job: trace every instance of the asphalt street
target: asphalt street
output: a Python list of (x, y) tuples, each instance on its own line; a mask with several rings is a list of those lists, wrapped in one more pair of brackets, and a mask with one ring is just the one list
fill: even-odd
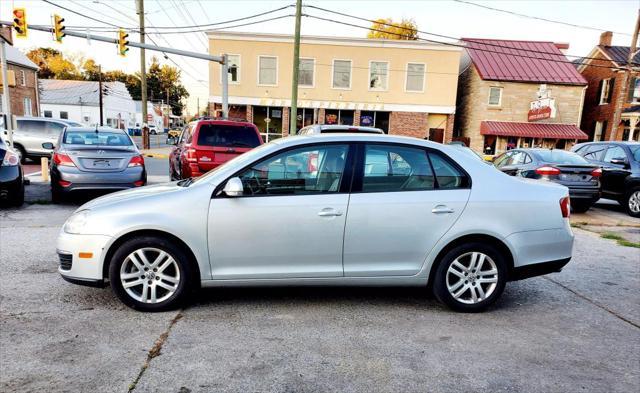
[(575, 257), (563, 272), (509, 284), (501, 300), (486, 314), (454, 314), (440, 305), (422, 289), (390, 288), (353, 288), (219, 289), (202, 291), (190, 307), (169, 313), (141, 314), (123, 306), (108, 289), (87, 288), (65, 283), (56, 272), (55, 240), (61, 225), (78, 204), (60, 205), (34, 204), (19, 210), (0, 211), (0, 391), (190, 392), (231, 391), (323, 391), (380, 392), (399, 391), (628, 392), (640, 389), (640, 255), (637, 249), (620, 246), (593, 233), (576, 229)]

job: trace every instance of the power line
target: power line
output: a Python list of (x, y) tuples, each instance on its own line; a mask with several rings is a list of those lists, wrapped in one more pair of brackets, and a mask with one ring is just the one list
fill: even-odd
[(55, 7), (65, 10), (72, 13), (97, 22), (118, 28), (118, 26), (98, 19), (91, 17), (63, 6), (61, 6), (49, 0), (41, 0), (44, 2), (54, 6)]
[[(469, 1), (463, 0), (451, 0), (455, 2), (473, 6), (490, 10), (502, 13), (504, 13), (520, 17), (538, 20), (551, 23), (565, 25), (578, 28), (592, 30), (602, 32), (611, 30), (584, 25), (582, 25), (556, 20), (519, 13), (507, 10), (497, 8)], [(617, 34), (630, 36), (630, 34), (621, 32), (613, 32)]]

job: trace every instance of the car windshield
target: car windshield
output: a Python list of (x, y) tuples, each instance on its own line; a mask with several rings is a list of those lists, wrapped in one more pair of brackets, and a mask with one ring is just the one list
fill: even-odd
[(205, 146), (241, 147), (247, 147), (252, 148), (260, 145), (260, 141), (257, 133), (254, 128), (246, 126), (235, 126), (212, 124), (202, 124), (199, 129), (198, 136), (198, 145)]
[(632, 154), (633, 160), (637, 162), (640, 162), (640, 144), (636, 145), (633, 145), (629, 146), (630, 150)]
[(545, 162), (558, 164), (577, 165), (584, 165), (589, 163), (586, 159), (575, 153), (563, 150), (538, 150), (534, 152), (541, 160)]
[(92, 146), (90, 145), (113, 146), (131, 146), (132, 143), (129, 137), (123, 133), (119, 132), (115, 132), (101, 131), (97, 132), (93, 131), (67, 131), (64, 136), (63, 143), (73, 145), (85, 145)]

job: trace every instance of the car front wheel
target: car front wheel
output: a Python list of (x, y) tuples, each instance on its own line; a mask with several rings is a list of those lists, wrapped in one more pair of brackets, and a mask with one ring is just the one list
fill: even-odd
[(631, 190), (627, 195), (623, 204), (628, 214), (634, 217), (640, 217), (640, 187)]
[(433, 285), (434, 294), (440, 301), (452, 309), (461, 312), (476, 312), (483, 311), (497, 300), (503, 291), (506, 283), (507, 270), (504, 256), (493, 246), (481, 243), (467, 243), (454, 248), (445, 254), (438, 266), (435, 273)]
[(193, 286), (193, 270), (187, 256), (183, 250), (167, 240), (162, 238), (149, 236), (142, 236), (127, 241), (118, 248), (113, 257), (109, 269), (109, 276), (112, 289), (124, 304), (132, 308), (143, 311), (166, 311), (178, 307), (186, 301)]

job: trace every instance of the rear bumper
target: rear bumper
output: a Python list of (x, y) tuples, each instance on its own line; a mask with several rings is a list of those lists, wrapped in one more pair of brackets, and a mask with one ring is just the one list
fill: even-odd
[(515, 281), (556, 272), (560, 272), (565, 265), (571, 260), (571, 257), (545, 262), (522, 266), (514, 268), (509, 276), (509, 281)]
[(23, 180), (22, 171), (20, 166), (0, 166), (0, 199), (9, 198), (17, 194), (21, 193), (23, 189)]
[(137, 167), (127, 168), (125, 170), (117, 172), (91, 172), (81, 171), (76, 168), (61, 168), (56, 166), (52, 168), (51, 173), (52, 180), (55, 184), (60, 181), (70, 182), (70, 185), (63, 187), (59, 187), (60, 192), (68, 192), (76, 190), (119, 190), (132, 188), (141, 186), (146, 184), (146, 172), (144, 168)]
[(569, 187), (569, 194), (571, 199), (576, 200), (586, 201), (590, 200), (595, 201), (599, 199), (601, 194), (599, 187)]

